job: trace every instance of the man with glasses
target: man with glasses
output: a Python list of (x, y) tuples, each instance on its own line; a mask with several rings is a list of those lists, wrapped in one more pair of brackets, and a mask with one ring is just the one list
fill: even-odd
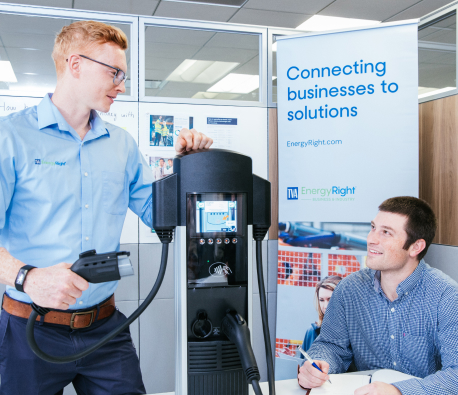
[[(31, 302), (54, 310), (36, 325), (35, 336), (43, 350), (59, 356), (73, 354), (98, 340), (127, 319), (115, 307), (113, 294), (118, 282), (91, 284), (68, 269), (81, 252), (94, 249), (101, 253), (117, 250), (126, 213), (129, 207), (151, 228), (151, 184), (155, 178), (142, 157), (135, 141), (126, 131), (102, 121), (95, 111), (108, 112), (117, 96), (125, 92), (127, 38), (120, 29), (94, 21), (79, 21), (63, 28), (56, 38), (53, 54), (57, 72), (57, 85), (53, 95), (46, 95), (39, 105), (0, 119), (0, 264), (0, 282), (8, 285), (0, 318), (0, 394), (62, 394), (65, 386), (72, 382), (79, 394), (145, 394), (137, 356), (128, 329), (91, 355), (74, 363), (50, 364), (37, 358), (26, 343), (25, 324), (31, 310)], [(181, 130), (174, 147), (178, 153), (212, 146), (212, 139), (194, 130)]]

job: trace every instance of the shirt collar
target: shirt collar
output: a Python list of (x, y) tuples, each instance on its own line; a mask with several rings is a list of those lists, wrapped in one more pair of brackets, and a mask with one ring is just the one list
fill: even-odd
[[(39, 129), (43, 129), (56, 124), (59, 131), (64, 131), (69, 132), (72, 134), (77, 134), (65, 119), (51, 100), (52, 94), (48, 93), (44, 97), (37, 107), (38, 125)], [(83, 141), (88, 141), (109, 133), (103, 121), (95, 110), (91, 110), (89, 121), (91, 122), (91, 129), (85, 137)]]
[[(396, 289), (398, 296), (411, 292), (417, 284), (421, 278), (423, 271), (425, 268), (425, 261), (422, 259), (419, 263), (414, 272), (398, 285), (397, 289)], [(370, 269), (370, 275), (372, 278), (372, 283), (376, 292), (379, 293), (382, 291), (381, 284), (381, 271), (378, 271)]]

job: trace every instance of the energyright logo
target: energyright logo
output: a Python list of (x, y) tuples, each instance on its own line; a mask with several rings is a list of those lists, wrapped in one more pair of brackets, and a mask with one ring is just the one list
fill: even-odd
[(356, 187), (352, 187), (348, 186), (344, 187), (337, 186), (333, 186), (329, 188), (313, 188), (301, 187), (301, 195), (314, 195), (324, 197), (329, 197), (333, 195), (337, 195), (343, 197), (350, 195), (355, 195), (356, 191)]

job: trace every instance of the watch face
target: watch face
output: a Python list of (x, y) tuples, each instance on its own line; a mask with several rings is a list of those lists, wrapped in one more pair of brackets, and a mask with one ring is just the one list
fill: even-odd
[(25, 276), (27, 272), (21, 271), (18, 276), (17, 279), (16, 283), (21, 284), (23, 284), (23, 282), (25, 278)]

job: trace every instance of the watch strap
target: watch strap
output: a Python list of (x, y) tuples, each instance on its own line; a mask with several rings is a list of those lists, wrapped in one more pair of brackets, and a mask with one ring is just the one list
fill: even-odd
[(28, 265), (24, 265), (24, 266), (20, 268), (15, 281), (15, 286), (16, 290), (17, 290), (24, 293), (23, 285), (28, 274), (32, 269), (37, 268), (34, 266)]

